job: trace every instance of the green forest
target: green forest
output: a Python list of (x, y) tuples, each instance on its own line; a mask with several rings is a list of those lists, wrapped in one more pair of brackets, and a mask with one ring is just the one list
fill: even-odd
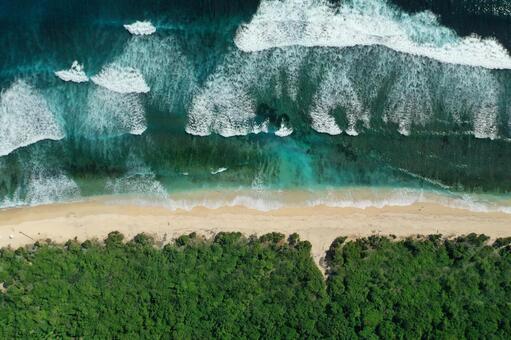
[(210, 240), (194, 234), (181, 236), (170, 244), (158, 244), (151, 236), (140, 234), (128, 241), (119, 232), (111, 232), (105, 241), (68, 242), (64, 245), (42, 242), (15, 250), (3, 248), (0, 253), (0, 338), (64, 338), (237, 339), (376, 339), (380, 338), (419, 339), (511, 339), (511, 237), (490, 242), (488, 237), (474, 234), (449, 239), (436, 235), (403, 239), (375, 236), (354, 240), (342, 237), (335, 240), (325, 255), (326, 278), (313, 262), (310, 242), (300, 240), (296, 233), (288, 237), (278, 233), (247, 237), (239, 233), (220, 233)]

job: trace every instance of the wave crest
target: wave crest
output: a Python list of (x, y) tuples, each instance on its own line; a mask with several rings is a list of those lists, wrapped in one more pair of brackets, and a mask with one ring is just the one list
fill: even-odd
[(136, 21), (135, 23), (129, 24), (124, 25), (124, 27), (130, 34), (137, 35), (150, 35), (156, 32), (156, 29), (150, 21)]
[(18, 80), (12, 84), (9, 88), (1, 93), (0, 98), (0, 156), (4, 156), (19, 148), (47, 139), (54, 140), (59, 140), (65, 137), (65, 134), (54, 115), (50, 109), (47, 102), (42, 94), (22, 80)]
[(145, 114), (145, 110), (141, 98), (136, 94), (123, 94), (112, 92), (102, 88), (96, 88), (89, 94), (87, 115), (84, 120), (82, 132), (87, 136), (93, 138), (97, 136), (116, 136), (128, 133), (136, 135), (141, 135), (147, 128)]
[(319, 46), (338, 47), (347, 47), (361, 45), (382, 45), (399, 52), (431, 58), (446, 63), (483, 67), (493, 69), (511, 69), (511, 58), (506, 49), (493, 39), (484, 39), (474, 36), (460, 38), (454, 31), (439, 24), (435, 15), (430, 12), (423, 12), (411, 15), (395, 9), (382, 0), (355, 0), (343, 2), (339, 8), (334, 8), (325, 0), (263, 0), (250, 23), (241, 26), (236, 34), (235, 43), (240, 50), (247, 52), (260, 51), (266, 49), (296, 45), (311, 47)]
[(71, 66), (72, 67), (68, 70), (63, 70), (55, 72), (55, 75), (61, 79), (65, 81), (75, 82), (77, 83), (88, 82), (89, 80), (88, 76), (85, 73), (83, 69), (83, 65), (79, 64), (78, 61), (74, 61)]
[(141, 195), (165, 201), (168, 197), (168, 193), (162, 184), (156, 179), (156, 175), (154, 173), (143, 161), (132, 154), (130, 154), (126, 163), (127, 171), (125, 175), (119, 178), (109, 180), (106, 185), (106, 189), (114, 194), (134, 194)]
[(91, 77), (91, 79), (96, 85), (101, 86), (115, 92), (123, 94), (132, 93), (146, 93), (150, 91), (150, 88), (145, 81), (144, 77), (139, 70), (132, 67), (122, 67), (116, 64), (110, 64), (102, 69), (98, 75)]

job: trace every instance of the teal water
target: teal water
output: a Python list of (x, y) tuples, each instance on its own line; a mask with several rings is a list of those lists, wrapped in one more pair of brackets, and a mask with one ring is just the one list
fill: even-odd
[[(0, 205), (5, 207), (40, 204), (78, 199), (101, 194), (149, 194), (163, 197), (189, 191), (218, 189), (257, 190), (335, 190), (345, 188), (404, 188), (507, 198), (511, 190), (511, 61), (510, 55), (511, 7), (508, 1), (481, 1), (479, 7), (462, 2), (455, 8), (446, 8), (437, 2), (366, 0), (325, 1), (321, 0), (208, 1), (25, 1), (0, 1)], [(156, 32), (146, 35), (131, 34), (124, 26), (138, 21), (148, 21)], [(74, 60), (84, 67), (59, 78), (54, 72), (69, 70)]]

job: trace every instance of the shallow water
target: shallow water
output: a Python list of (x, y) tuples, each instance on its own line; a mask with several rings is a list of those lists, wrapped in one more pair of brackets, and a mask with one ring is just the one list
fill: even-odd
[[(271, 206), (274, 191), (313, 192), (302, 201), (334, 205), (379, 206), (388, 202), (414, 201), (416, 192), (442, 192), (428, 200), (446, 198), (472, 207), (477, 201), (490, 210), (506, 211), (511, 185), (511, 61), (510, 55), (511, 7), (507, 1), (481, 2), (480, 7), (462, 2), (456, 8), (446, 9), (434, 1), (418, 4), (412, 1), (352, 0), (328, 2), (321, 0), (205, 1), (87, 1), (47, 1), (43, 4), (25, 0), (0, 4), (0, 51), (0, 206), (35, 205), (99, 195), (151, 195), (167, 200), (184, 192), (220, 190), (243, 191), (244, 204), (259, 207)], [(138, 36), (123, 26), (146, 20), (157, 31)], [(372, 195), (348, 197), (358, 189), (370, 188)], [(74, 61), (78, 61), (64, 79), (54, 72), (69, 71)], [(216, 204), (232, 204), (234, 197)], [(289, 204), (289, 198), (277, 204)]]

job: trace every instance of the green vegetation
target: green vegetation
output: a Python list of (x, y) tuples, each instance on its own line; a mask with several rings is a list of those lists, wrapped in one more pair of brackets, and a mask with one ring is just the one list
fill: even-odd
[(36, 245), (31, 249), (3, 250), (0, 260), (0, 282), (4, 281), (8, 291), (0, 296), (0, 338), (56, 338), (67, 337), (108, 338), (114, 335), (124, 338), (171, 338), (181, 339), (228, 338), (239, 333), (251, 338), (293, 337), (302, 336), (312, 338), (319, 337), (317, 323), (327, 303), (325, 284), (321, 273), (310, 257), (310, 242), (298, 242), (290, 247), (281, 234), (272, 234), (259, 238), (246, 239), (238, 233), (220, 233), (211, 241), (202, 240), (195, 235), (182, 236), (173, 243), (157, 250), (151, 237), (141, 234), (126, 244), (122, 243), (122, 235), (112, 232), (103, 246), (90, 240), (80, 244), (70, 240), (64, 247), (52, 245)]
[(325, 332), (335, 337), (388, 338), (492, 339), (510, 339), (511, 333), (511, 239), (499, 239), (492, 246), (486, 245), (488, 237), (473, 234), (452, 240), (444, 240), (437, 234), (418, 240), (409, 239), (397, 242), (381, 237), (371, 237), (344, 244), (343, 239), (335, 241), (326, 255), (330, 270), (327, 289), (330, 299), (326, 313)]
[(511, 238), (497, 240), (490, 246), (486, 236), (473, 234), (448, 241), (439, 235), (397, 241), (392, 238), (372, 237), (351, 241), (339, 237), (326, 254), (328, 269), (326, 282), (311, 258), (311, 245), (294, 234), (286, 241), (284, 235), (276, 233), (247, 238), (238, 233), (220, 233), (210, 241), (193, 234), (181, 236), (174, 243), (158, 247), (150, 236), (141, 234), (125, 244), (121, 234), (113, 231), (104, 242), (88, 241), (81, 244), (71, 240), (64, 246), (45, 243), (15, 250), (3, 249), (0, 253), (0, 279), (4, 288), (0, 293), (0, 338), (173, 338), (177, 339), (228, 338), (272, 339), (315, 338), (511, 338)]

